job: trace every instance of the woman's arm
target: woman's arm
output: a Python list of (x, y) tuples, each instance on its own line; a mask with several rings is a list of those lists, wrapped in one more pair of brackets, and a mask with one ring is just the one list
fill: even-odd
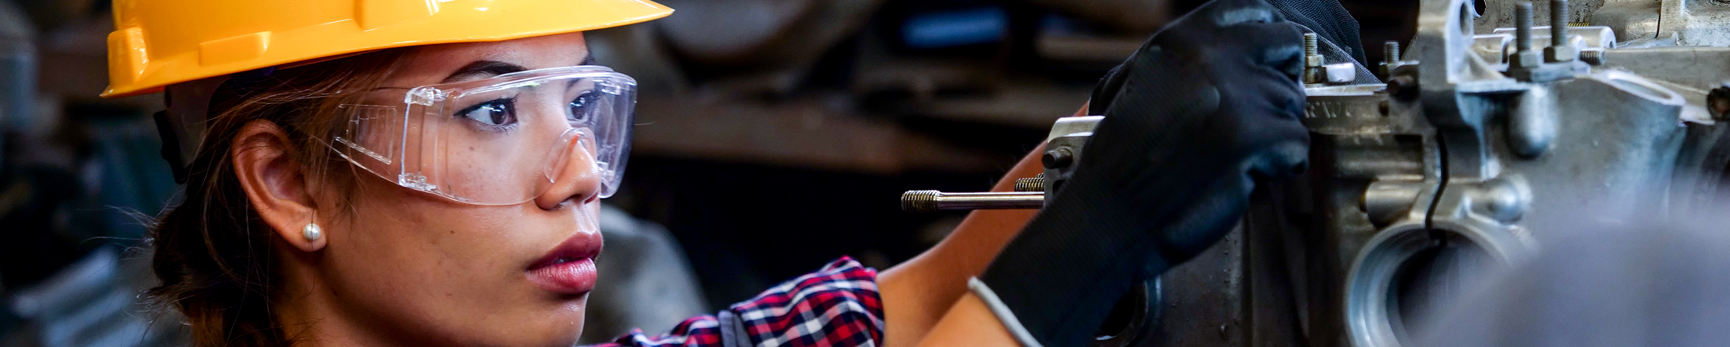
[[(885, 346), (909, 345), (921, 341), (967, 291), (967, 279), (980, 274), (998, 253), (1026, 224), (1038, 210), (975, 210), (952, 233), (937, 245), (908, 261), (883, 271), (877, 278), (885, 312)], [(1012, 191), (1014, 182), (1018, 178), (1032, 177), (1042, 172), (1039, 155), (1044, 150), (1042, 145), (1026, 156), (993, 187), (992, 191)], [(1075, 116), (1082, 116), (1087, 108), (1084, 104)]]
[(965, 293), (916, 345), (921, 346), (1019, 346), (1009, 331), (984, 302), (972, 293)]

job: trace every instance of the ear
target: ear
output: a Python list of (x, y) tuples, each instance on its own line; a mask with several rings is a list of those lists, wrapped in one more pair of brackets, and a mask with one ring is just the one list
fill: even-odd
[(312, 241), (303, 236), (303, 230), (310, 223), (316, 223), (316, 208), (302, 164), (287, 154), (292, 145), (286, 133), (272, 121), (254, 120), (245, 125), (233, 139), (232, 159), (234, 170), (243, 191), (261, 219), (289, 244), (307, 252), (314, 252), (323, 248), (329, 238), (329, 233)]

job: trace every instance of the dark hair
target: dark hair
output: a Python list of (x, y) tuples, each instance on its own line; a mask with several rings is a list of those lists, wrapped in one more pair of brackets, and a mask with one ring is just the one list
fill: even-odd
[(207, 135), (189, 169), (182, 203), (164, 212), (152, 228), (150, 241), (154, 251), (152, 268), (162, 283), (147, 293), (161, 305), (173, 307), (186, 317), (196, 346), (287, 346), (289, 341), (272, 309), (280, 276), (273, 244), (276, 233), (261, 221), (245, 195), (233, 170), (233, 139), (245, 125), (257, 119), (273, 122), (288, 134), (285, 155), (302, 165), (308, 180), (318, 180), (336, 189), (351, 190), (355, 170), (329, 170), (346, 166), (327, 143), (342, 122), (340, 107), (355, 94), (342, 92), (376, 88), (408, 54), (406, 48), (379, 51), (274, 71), (266, 76), (237, 81), (235, 76), (214, 93), (205, 125)]

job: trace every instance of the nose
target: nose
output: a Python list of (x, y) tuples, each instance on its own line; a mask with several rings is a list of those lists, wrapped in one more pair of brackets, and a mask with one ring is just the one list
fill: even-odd
[(562, 207), (568, 202), (582, 204), (598, 201), (602, 178), (592, 151), (588, 149), (594, 145), (593, 138), (588, 134), (572, 129), (561, 136), (562, 147), (556, 150), (549, 171), (551, 181), (550, 186), (535, 198), (536, 205), (544, 210), (555, 210)]

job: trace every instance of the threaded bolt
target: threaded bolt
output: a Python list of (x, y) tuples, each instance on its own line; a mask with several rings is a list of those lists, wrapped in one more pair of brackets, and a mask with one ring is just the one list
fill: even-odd
[(914, 190), (905, 192), (901, 199), (901, 206), (904, 211), (911, 212), (930, 212), (950, 210), (995, 209), (1040, 209), (1044, 204), (1044, 195), (1040, 192), (964, 192), (960, 193), (929, 190)]
[(1533, 12), (1533, 7), (1531, 3), (1527, 2), (1517, 3), (1515, 16), (1516, 24), (1516, 42), (1517, 52), (1530, 51), (1531, 47)]
[(1304, 49), (1305, 55), (1304, 68), (1302, 76), (1303, 83), (1321, 83), (1320, 72), (1321, 68), (1325, 63), (1324, 58), (1319, 53), (1319, 39), (1315, 33), (1303, 33), (1304, 41)]
[(1317, 55), (1319, 50), (1318, 36), (1313, 33), (1306, 33), (1303, 35), (1304, 39), (1304, 47), (1306, 55)]
[(1031, 178), (1023, 178), (1017, 179), (1014, 185), (1014, 191), (1019, 192), (1040, 192), (1044, 191), (1044, 174), (1040, 174)]
[(1524, 80), (1530, 78), (1527, 72), (1540, 67), (1543, 60), (1538, 51), (1534, 50), (1532, 46), (1533, 4), (1529, 2), (1522, 2), (1515, 5), (1516, 36), (1515, 51), (1508, 58), (1508, 71), (1511, 76)]
[(1568, 9), (1567, 0), (1550, 0), (1550, 9), (1551, 23), (1550, 27), (1551, 33), (1551, 46), (1562, 46), (1567, 44), (1568, 38), (1567, 32), (1568, 18)]
[(912, 190), (904, 193), (901, 199), (901, 207), (903, 211), (914, 212), (926, 212), (938, 210), (936, 201), (938, 196), (942, 192), (934, 190)]
[(1567, 0), (1550, 0), (1550, 7), (1551, 21), (1550, 25), (1551, 33), (1551, 45), (1544, 50), (1544, 61), (1551, 63), (1566, 63), (1575, 61), (1579, 53), (1568, 43), (1569, 37), (1567, 33), (1568, 19)]
[(1306, 33), (1303, 35), (1304, 39), (1304, 47), (1306, 67), (1319, 67), (1324, 65), (1323, 57), (1319, 54), (1319, 47), (1318, 36), (1314, 33)]
[(1400, 60), (1399, 53), (1400, 55), (1399, 42), (1390, 40), (1384, 43), (1384, 59), (1380, 67), (1381, 74), (1385, 77), (1391, 76), (1392, 70), (1399, 65)]
[(1384, 62), (1390, 65), (1395, 64), (1400, 60), (1399, 53), (1400, 55), (1400, 45), (1398, 41), (1387, 41), (1384, 45)]

